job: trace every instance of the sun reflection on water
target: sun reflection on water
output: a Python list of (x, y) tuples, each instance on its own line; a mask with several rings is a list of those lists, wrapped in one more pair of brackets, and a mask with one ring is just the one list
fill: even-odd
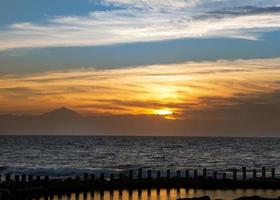
[(52, 197), (42, 197), (38, 200), (47, 200), (45, 199), (52, 200), (175, 200), (179, 198), (190, 198), (204, 196), (208, 196), (212, 199), (220, 199), (229, 200), (237, 198), (243, 196), (251, 196), (256, 195), (268, 198), (275, 198), (280, 196), (280, 190), (275, 190), (269, 189), (265, 190), (261, 189), (247, 189), (225, 190), (211, 190), (193, 189), (189, 189), (182, 188), (178, 189), (155, 189), (149, 190), (145, 189), (141, 190), (131, 190), (133, 191), (126, 190), (122, 190), (106, 191), (102, 192), (98, 191), (82, 193), (77, 194), (73, 193), (66, 195), (56, 195)]

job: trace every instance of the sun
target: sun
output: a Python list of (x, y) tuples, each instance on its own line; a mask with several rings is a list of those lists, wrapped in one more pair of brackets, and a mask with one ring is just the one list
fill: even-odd
[(165, 118), (166, 119), (174, 120), (176, 119), (174, 115), (174, 112), (171, 110), (167, 108), (163, 109), (158, 109), (154, 110), (154, 113), (157, 115), (159, 115)]
[(157, 109), (156, 111), (155, 109), (155, 114), (159, 115), (163, 115), (163, 116), (167, 115), (171, 115), (174, 113), (169, 109)]

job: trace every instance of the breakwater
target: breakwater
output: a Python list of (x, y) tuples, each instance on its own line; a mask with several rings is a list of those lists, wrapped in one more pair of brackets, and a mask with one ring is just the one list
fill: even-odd
[(201, 170), (177, 170), (175, 173), (168, 169), (164, 172), (160, 171), (139, 169), (137, 170), (130, 170), (126, 173), (122, 172), (118, 174), (113, 174), (107, 175), (103, 173), (99, 174), (100, 175), (86, 173), (81, 176), (70, 177), (66, 178), (54, 178), (47, 176), (37, 176), (22, 174), (6, 174), (1, 176), (0, 188), (2, 199), (29, 199), (47, 195), (48, 196), (53, 194), (77, 192), (90, 191), (119, 190), (128, 189), (126, 190), (145, 189), (149, 189), (172, 188), (190, 188), (213, 189), (255, 188), (258, 189), (280, 189), (280, 181), (275, 168), (268, 169), (264, 167), (258, 170), (256, 169), (248, 169), (244, 167), (240, 169), (234, 169), (230, 172), (210, 171), (205, 168)]

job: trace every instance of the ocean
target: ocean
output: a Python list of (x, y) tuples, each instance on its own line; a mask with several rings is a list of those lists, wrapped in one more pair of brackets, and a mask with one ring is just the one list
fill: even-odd
[(260, 170), (264, 165), (267, 169), (275, 167), (278, 175), (278, 168), (280, 165), (280, 138), (234, 138), (212, 137), (138, 137), (82, 136), (0, 136), (0, 174), (22, 174), (49, 175), (53, 177), (63, 177), (80, 175), (86, 172), (98, 174), (103, 173), (107, 174), (120, 172), (127, 173), (130, 168), (136, 170), (142, 167), (144, 171), (149, 169), (165, 171), (169, 168), (174, 174), (176, 170), (191, 169), (189, 170), (206, 168), (210, 171), (215, 170), (227, 172), (234, 168), (240, 169), (244, 166), (252, 170), (253, 168)]

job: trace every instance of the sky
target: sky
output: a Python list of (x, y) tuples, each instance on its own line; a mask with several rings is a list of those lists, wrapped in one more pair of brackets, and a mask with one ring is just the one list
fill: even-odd
[[(280, 0), (79, 0), (61, 0), (57, 1), (35, 0), (24, 1), (18, 0), (1, 0), (0, 5), (0, 114), (37, 115), (61, 107), (68, 107), (86, 116), (127, 116), (140, 117), (144, 115), (160, 117), (165, 120), (167, 124), (172, 123), (175, 128), (170, 134), (178, 127), (180, 135), (192, 135), (201, 134), (199, 129), (191, 129), (184, 134), (183, 130), (193, 126), (206, 128), (202, 132), (207, 135), (207, 127), (220, 126), (219, 135), (227, 135), (228, 131), (233, 135), (239, 135), (248, 132), (245, 125), (258, 123), (259, 135), (264, 136), (269, 135), (280, 136), (280, 126), (277, 125), (280, 118)], [(213, 132), (209, 130), (209, 134), (215, 135), (216, 128)]]

